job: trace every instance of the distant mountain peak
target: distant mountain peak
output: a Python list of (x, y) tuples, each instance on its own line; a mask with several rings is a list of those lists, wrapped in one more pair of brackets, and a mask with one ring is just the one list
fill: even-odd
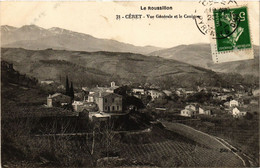
[(36, 25), (32, 24), (30, 25), (25, 25), (20, 28), (22, 30), (26, 30), (30, 31), (37, 30), (45, 30), (45, 29)]
[(1, 30), (6, 32), (15, 30), (16, 29), (18, 28), (12, 26), (6, 25), (2, 25), (1, 28)]

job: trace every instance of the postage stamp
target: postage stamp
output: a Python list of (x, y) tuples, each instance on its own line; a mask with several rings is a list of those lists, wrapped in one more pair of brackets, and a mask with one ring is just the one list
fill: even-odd
[(254, 59), (252, 41), (250, 31), (250, 25), (248, 15), (248, 10), (247, 6), (242, 6), (238, 7), (232, 7), (215, 9), (212, 13), (211, 19), (208, 19), (209, 25), (211, 28), (210, 36), (211, 46), (213, 61), (216, 63), (235, 61), (250, 59)]

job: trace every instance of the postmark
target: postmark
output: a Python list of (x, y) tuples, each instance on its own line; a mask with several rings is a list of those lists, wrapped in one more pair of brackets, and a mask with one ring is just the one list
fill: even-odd
[(252, 41), (250, 31), (250, 24), (248, 14), (248, 10), (247, 6), (238, 6), (232, 7), (215, 9), (211, 14), (213, 17), (208, 20), (208, 25), (212, 28), (209, 34), (210, 36), (211, 48), (213, 60), (216, 63), (252, 59), (254, 58), (253, 52)]
[(204, 7), (196, 9), (194, 12), (197, 17), (194, 19), (196, 26), (200, 32), (204, 35), (208, 35), (208, 31), (209, 32), (211, 28), (208, 24), (208, 20), (212, 18), (213, 16), (213, 11), (218, 8), (224, 9), (231, 5), (234, 6), (238, 5), (236, 1), (234, 0), (224, 0), (220, 1), (216, 0), (199, 0), (199, 2), (198, 3)]

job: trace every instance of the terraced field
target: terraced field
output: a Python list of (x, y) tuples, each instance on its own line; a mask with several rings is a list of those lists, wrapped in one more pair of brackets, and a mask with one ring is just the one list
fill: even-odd
[[(175, 125), (171, 125), (172, 130), (177, 130), (173, 132), (162, 129), (154, 128), (151, 133), (148, 133), (141, 137), (147, 140), (144, 144), (143, 142), (137, 143), (125, 143), (121, 144), (121, 149), (120, 156), (128, 160), (130, 165), (136, 164), (137, 165), (149, 165), (173, 167), (210, 167), (242, 167), (243, 165), (242, 161), (237, 158), (232, 152), (228, 151), (220, 151), (225, 147), (217, 141), (208, 137), (199, 134), (195, 132), (191, 133), (189, 129), (184, 129), (180, 130), (181, 126), (177, 125), (174, 129)], [(139, 137), (135, 137), (138, 139)]]

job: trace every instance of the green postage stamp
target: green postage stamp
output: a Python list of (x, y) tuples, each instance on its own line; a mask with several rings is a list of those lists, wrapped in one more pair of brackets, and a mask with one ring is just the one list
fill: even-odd
[(241, 7), (224, 8), (216, 9), (209, 15), (213, 17), (208, 17), (209, 27), (211, 27), (210, 36), (211, 46), (213, 61), (216, 63), (244, 60), (247, 59), (253, 59), (254, 57), (252, 42), (251, 40), (250, 27), (248, 15), (248, 10), (247, 6), (239, 6)]

